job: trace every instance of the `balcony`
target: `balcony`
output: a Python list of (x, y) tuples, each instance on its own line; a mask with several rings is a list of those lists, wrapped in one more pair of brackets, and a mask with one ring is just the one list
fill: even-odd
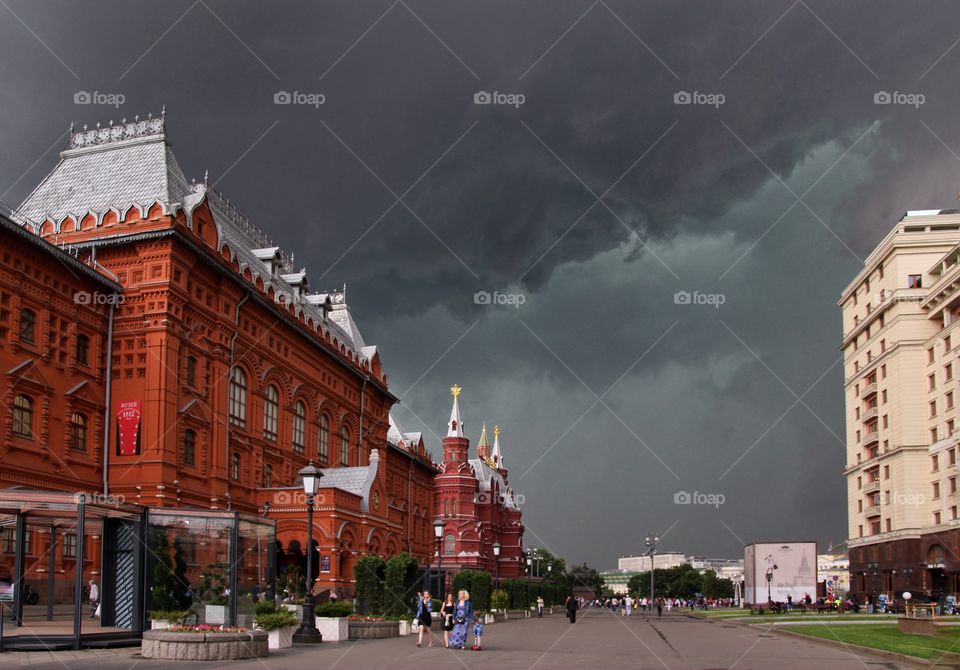
[(877, 385), (875, 382), (865, 386), (861, 392), (861, 397), (865, 399), (876, 394), (877, 392)]
[(866, 483), (863, 488), (863, 493), (868, 494), (878, 492), (880, 488), (880, 480), (874, 480)]
[(861, 412), (861, 421), (866, 422), (876, 419), (878, 412), (878, 407), (872, 407)]
[(864, 513), (867, 518), (876, 517), (880, 516), (881, 513), (879, 505), (872, 505), (864, 508)]
[(868, 447), (879, 442), (879, 431), (873, 431), (864, 434), (861, 439), (861, 443), (864, 448)]

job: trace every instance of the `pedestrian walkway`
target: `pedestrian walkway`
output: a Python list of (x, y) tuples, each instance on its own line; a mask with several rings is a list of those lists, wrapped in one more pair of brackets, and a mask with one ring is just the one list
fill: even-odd
[[(441, 646), (416, 648), (416, 636), (336, 644), (328, 642), (316, 648), (298, 647), (271, 653), (267, 659), (197, 664), (204, 669), (246, 667), (252, 670), (395, 669), (446, 667), (452, 668), (555, 669), (603, 667), (634, 667), (663, 670), (697, 670), (734, 667), (738, 670), (808, 670), (813, 667), (834, 670), (862, 670), (879, 666), (873, 657), (803, 639), (772, 634), (762, 627), (744, 627), (721, 621), (709, 621), (676, 612), (662, 615), (637, 613), (628, 619), (604, 610), (580, 610), (577, 623), (571, 626), (561, 614), (487, 625), (484, 636), (484, 652), (448, 650)], [(138, 662), (137, 649), (44, 653), (7, 653), (0, 655), (0, 667), (26, 667), (89, 670), (150, 670), (183, 669), (184, 663), (149, 661)], [(887, 670), (913, 667), (884, 661), (882, 667)]]

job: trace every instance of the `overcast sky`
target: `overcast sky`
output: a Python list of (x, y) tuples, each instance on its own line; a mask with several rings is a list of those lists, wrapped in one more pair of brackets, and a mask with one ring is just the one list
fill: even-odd
[[(421, 430), (438, 457), (453, 383), (463, 386), (462, 415), (474, 444), (483, 422), (500, 425), (511, 484), (522, 497), (528, 543), (604, 569), (642, 548), (645, 534), (660, 533), (662, 549), (734, 558), (751, 541), (815, 539), (823, 545), (846, 538), (840, 312), (835, 301), (876, 243), (908, 209), (953, 207), (960, 184), (960, 86), (960, 6), (953, 2), (758, 2), (490, 1), (255, 2), (180, 0), (160, 3), (0, 1), (0, 72), (4, 103), (0, 121), (0, 201), (15, 206), (53, 167), (71, 121), (83, 125), (167, 110), (167, 130), (186, 176), (209, 179), (307, 268), (313, 289), (348, 286), (348, 299), (366, 341), (378, 345), (400, 405), (393, 411), (406, 430)], [(123, 105), (73, 103), (77, 91), (122, 96)], [(505, 304), (477, 304), (476, 293), (485, 291)], [(298, 92), (291, 104), (274, 104), (279, 91)], [(678, 492), (706, 494), (677, 505)], [(491, 104), (474, 103), (480, 91), (491, 93)], [(883, 91), (892, 104), (874, 102)]]

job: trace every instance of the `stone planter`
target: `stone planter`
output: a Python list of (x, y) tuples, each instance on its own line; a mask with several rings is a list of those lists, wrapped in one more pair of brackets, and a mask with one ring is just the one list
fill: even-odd
[(399, 636), (406, 636), (412, 634), (412, 625), (410, 620), (400, 620), (399, 623)]
[(350, 640), (373, 639), (379, 639), (399, 636), (399, 627), (395, 621), (372, 622), (354, 621), (349, 621), (349, 631), (348, 636)]
[(336, 618), (330, 617), (318, 617), (315, 617), (315, 626), (320, 632), (324, 642), (337, 642), (349, 640), (349, 620), (345, 617)]
[(167, 630), (175, 623), (167, 620), (161, 620), (151, 619), (151, 630)]
[(491, 624), (495, 622), (495, 615), (492, 613), (485, 613), (484, 616), (484, 623), (487, 624)]
[(226, 613), (227, 607), (224, 605), (205, 605), (204, 612), (204, 622), (208, 624), (219, 625), (225, 624), (226, 620)]
[(507, 619), (507, 614), (504, 612), (497, 612), (493, 614), (494, 622), (505, 622)]
[(268, 637), (268, 649), (280, 649), (293, 646), (292, 637), (297, 626), (289, 626), (267, 631)]
[(261, 658), (268, 656), (268, 633), (261, 631), (255, 631), (231, 633), (180, 633), (161, 630), (144, 631), (141, 649), (141, 654), (143, 658), (183, 661), (215, 661)]

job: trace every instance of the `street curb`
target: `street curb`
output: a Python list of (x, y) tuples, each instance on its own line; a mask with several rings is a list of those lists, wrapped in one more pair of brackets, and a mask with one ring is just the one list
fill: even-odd
[(781, 629), (776, 626), (769, 626), (760, 630), (761, 626), (757, 624), (751, 624), (730, 620), (715, 620), (690, 614), (689, 618), (712, 623), (726, 623), (761, 632), (777, 634), (822, 644), (828, 646), (883, 659), (896, 661), (923, 668), (950, 668), (957, 670), (960, 666), (955, 663), (932, 662), (921, 658), (895, 652), (881, 650), (854, 644), (818, 637)]

